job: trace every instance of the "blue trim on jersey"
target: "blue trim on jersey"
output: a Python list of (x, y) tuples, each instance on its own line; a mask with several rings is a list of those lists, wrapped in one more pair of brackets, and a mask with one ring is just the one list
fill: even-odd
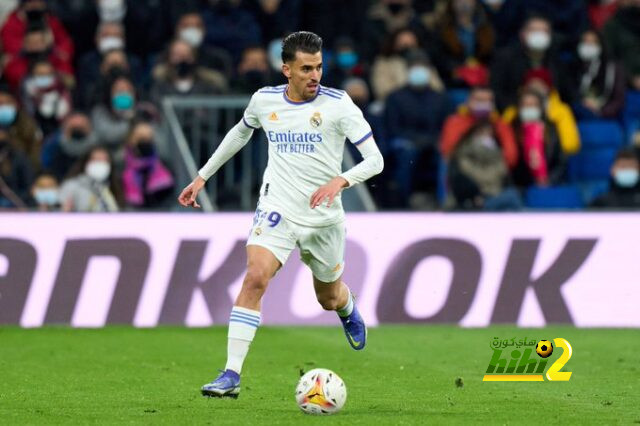
[(321, 90), (322, 90), (328, 93), (334, 94), (341, 97), (344, 95), (345, 91), (337, 89), (331, 88), (325, 86), (321, 86)]
[(372, 132), (369, 132), (363, 137), (357, 141), (352, 143), (355, 145), (358, 145), (366, 140), (370, 137), (372, 136)]
[(283, 97), (286, 102), (293, 105), (301, 105), (306, 104), (312, 102), (317, 98), (320, 93), (320, 87), (319, 85), (316, 91), (316, 95), (312, 98), (308, 100), (304, 101), (293, 101), (288, 98), (287, 94), (287, 90), (286, 87), (283, 93)]
[(258, 128), (256, 127), (254, 127), (249, 124), (248, 123), (243, 116), (242, 120), (245, 126), (254, 130), (258, 130)]
[(331, 97), (335, 99), (341, 99), (341, 96), (336, 95), (332, 93), (325, 91), (321, 89), (319, 92), (319, 94), (322, 94)]

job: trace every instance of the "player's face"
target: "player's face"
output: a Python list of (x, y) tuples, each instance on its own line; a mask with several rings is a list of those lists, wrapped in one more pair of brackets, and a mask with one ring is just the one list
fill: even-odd
[(289, 81), (289, 88), (290, 86), (289, 97), (293, 96), (301, 98), (301, 100), (307, 100), (312, 98), (316, 95), (322, 75), (322, 53), (318, 52), (314, 54), (306, 53), (298, 51), (294, 60), (290, 62), (283, 64), (283, 72)]

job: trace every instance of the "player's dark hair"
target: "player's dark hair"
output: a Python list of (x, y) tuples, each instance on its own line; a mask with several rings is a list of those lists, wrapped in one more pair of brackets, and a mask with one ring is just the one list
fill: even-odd
[(282, 60), (286, 63), (295, 60), (296, 52), (300, 51), (305, 53), (314, 54), (321, 51), (323, 42), (321, 37), (312, 32), (302, 31), (298, 31), (287, 36), (282, 43)]

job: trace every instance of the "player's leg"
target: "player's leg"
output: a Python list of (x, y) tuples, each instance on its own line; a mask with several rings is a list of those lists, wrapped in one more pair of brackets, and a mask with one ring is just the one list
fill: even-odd
[(337, 311), (339, 317), (342, 322), (349, 344), (356, 350), (362, 350), (366, 343), (366, 327), (363, 320), (356, 307), (354, 299), (349, 288), (341, 279), (344, 268), (345, 234), (344, 222), (321, 228), (306, 228), (299, 242), (302, 261), (309, 266), (313, 274), (314, 287), (317, 299), (324, 309)]
[(204, 396), (224, 397), (237, 397), (240, 390), (240, 376), (243, 364), (255, 335), (261, 319), (260, 312), (261, 299), (265, 292), (269, 282), (281, 265), (273, 253), (264, 247), (251, 245), (247, 247), (247, 270), (241, 290), (232, 309), (229, 320), (227, 354), (227, 362), (224, 371), (212, 382), (203, 386), (201, 391)]
[(359, 312), (355, 303), (355, 299), (347, 285), (342, 281), (341, 277), (334, 281), (330, 282), (323, 281), (319, 279), (314, 275), (313, 279), (317, 300), (325, 310), (332, 310), (336, 311), (342, 323), (348, 341), (354, 350), (360, 350), (364, 348), (366, 344), (367, 330), (363, 319)]

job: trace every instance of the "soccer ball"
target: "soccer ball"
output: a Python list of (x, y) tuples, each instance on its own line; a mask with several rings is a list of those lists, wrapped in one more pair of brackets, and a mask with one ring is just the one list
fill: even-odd
[(346, 401), (347, 393), (346, 387), (343, 380), (335, 373), (327, 369), (317, 368), (309, 371), (302, 376), (297, 384), (295, 396), (297, 404), (302, 411), (308, 414), (318, 414), (322, 415), (333, 414), (339, 411), (344, 405)]
[(553, 346), (551, 342), (547, 340), (542, 340), (536, 344), (536, 352), (540, 357), (545, 358), (549, 357), (552, 354), (553, 350)]

